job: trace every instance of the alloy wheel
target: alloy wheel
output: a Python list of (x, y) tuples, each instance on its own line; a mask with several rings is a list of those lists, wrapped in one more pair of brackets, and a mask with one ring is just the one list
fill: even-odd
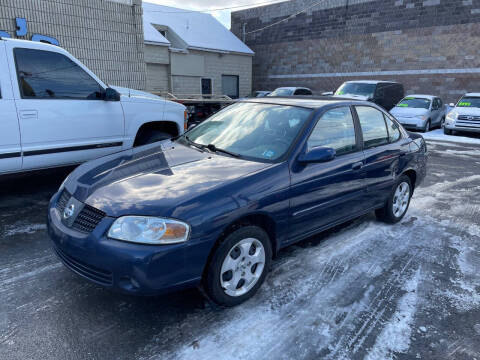
[(229, 250), (222, 264), (220, 276), (221, 286), (226, 294), (233, 297), (242, 296), (253, 288), (262, 275), (265, 265), (265, 250), (263, 245), (258, 239), (252, 238), (247, 238), (240, 241)]
[(410, 197), (410, 188), (407, 182), (401, 182), (398, 186), (395, 192), (393, 200), (393, 212), (394, 216), (398, 218), (404, 215), (407, 209)]

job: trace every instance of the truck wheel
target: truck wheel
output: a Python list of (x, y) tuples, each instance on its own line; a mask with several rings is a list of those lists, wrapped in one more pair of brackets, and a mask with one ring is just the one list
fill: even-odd
[(225, 306), (234, 306), (243, 302), (252, 297), (264, 281), (270, 265), (272, 256), (272, 250), (269, 238), (265, 231), (259, 227), (255, 226), (245, 226), (238, 229), (229, 235), (225, 239), (216, 250), (207, 268), (206, 275), (204, 279), (204, 287), (208, 295), (215, 303)]
[(156, 130), (152, 130), (154, 131), (150, 131), (142, 133), (135, 142), (135, 146), (140, 146), (149, 144), (169, 139), (172, 137), (170, 134), (160, 131)]

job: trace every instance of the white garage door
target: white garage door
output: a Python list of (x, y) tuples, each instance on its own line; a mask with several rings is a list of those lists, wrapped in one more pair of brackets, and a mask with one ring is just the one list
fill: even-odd
[(168, 83), (168, 65), (152, 64), (147, 64), (147, 89), (150, 91), (168, 91), (169, 88)]

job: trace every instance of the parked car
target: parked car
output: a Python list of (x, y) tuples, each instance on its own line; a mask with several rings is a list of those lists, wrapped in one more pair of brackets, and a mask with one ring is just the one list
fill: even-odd
[(257, 98), (264, 97), (270, 94), (272, 92), (268, 91), (255, 91), (251, 94), (250, 98)]
[(276, 89), (272, 92), (266, 96), (272, 97), (295, 96), (309, 96), (313, 95), (313, 93), (310, 89), (302, 87), (281, 87)]
[(333, 95), (334, 97), (351, 98), (357, 100), (362, 100), (374, 102), (376, 104), (381, 106), (388, 111), (392, 109), (404, 96), (404, 88), (402, 84), (396, 82), (390, 81), (366, 80), (360, 80), (358, 81), (348, 81), (344, 83), (334, 92), (325, 92), (321, 94), (327, 96)]
[(93, 73), (64, 49), (44, 43), (10, 39), (0, 39), (0, 85), (1, 89), (0, 110), (2, 117), (0, 123), (0, 174), (25, 171), (79, 163), (105, 155), (182, 134), (186, 124), (186, 115), (184, 106), (144, 92), (106, 85)]
[(415, 130), (420, 130), (427, 133), (432, 127), (442, 127), (444, 123), (447, 109), (446, 106), (440, 98), (429, 95), (409, 95), (400, 101), (390, 112), (405, 128)]
[(126, 293), (147, 295), (202, 284), (210, 298), (222, 305), (236, 305), (251, 297), (263, 283), (272, 258), (282, 248), (318, 233), (328, 228), (374, 210), (379, 219), (391, 223), (399, 222), (407, 211), (412, 194), (425, 177), (427, 157), (426, 143), (420, 135), (407, 133), (390, 114), (372, 103), (347, 100), (322, 100), (299, 98), (264, 98), (245, 101), (229, 106), (178, 138), (118, 153), (85, 163), (74, 170), (51, 200), (48, 213), (48, 232), (53, 241), (55, 251), (66, 266), (78, 274), (98, 284)]
[(480, 132), (480, 93), (467, 93), (461, 98), (457, 104), (450, 104), (450, 106), (454, 108), (447, 114), (443, 132), (448, 135), (452, 135), (456, 131), (469, 132), (473, 132), (477, 133)]

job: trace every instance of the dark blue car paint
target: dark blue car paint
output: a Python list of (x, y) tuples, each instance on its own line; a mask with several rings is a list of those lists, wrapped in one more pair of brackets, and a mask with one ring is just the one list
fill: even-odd
[[(361, 147), (361, 132), (356, 119), (358, 152), (341, 156), (327, 163), (301, 164), (295, 159), (306, 150), (306, 140), (316, 121), (324, 112), (336, 106), (366, 103), (337, 100), (323, 103), (313, 113), (296, 142), (283, 161), (276, 163), (248, 161), (205, 151), (176, 142), (168, 141), (118, 153), (83, 164), (71, 174), (65, 184), (65, 189), (78, 200), (103, 211), (107, 214), (93, 232), (87, 235), (75, 232), (63, 225), (55, 208), (60, 192), (51, 199), (48, 216), (48, 231), (57, 250), (73, 259), (82, 269), (66, 265), (81, 275), (95, 281), (87, 272), (89, 266), (111, 273), (113, 278), (111, 285), (102, 284), (120, 291), (148, 295), (195, 285), (199, 283), (211, 252), (220, 236), (228, 227), (247, 216), (267, 220), (273, 224), (273, 243), (275, 251), (291, 243), (298, 241), (329, 227), (361, 215), (383, 205), (397, 177), (408, 171), (415, 171), (417, 186), (426, 174), (426, 149), (421, 136), (408, 134), (402, 128), (402, 139), (395, 143), (363, 151)], [(109, 239), (106, 235), (115, 218), (126, 215), (162, 216), (187, 221), (191, 227), (190, 239), (183, 244), (156, 246), (135, 244)], [(264, 101), (276, 101), (272, 98)]]

